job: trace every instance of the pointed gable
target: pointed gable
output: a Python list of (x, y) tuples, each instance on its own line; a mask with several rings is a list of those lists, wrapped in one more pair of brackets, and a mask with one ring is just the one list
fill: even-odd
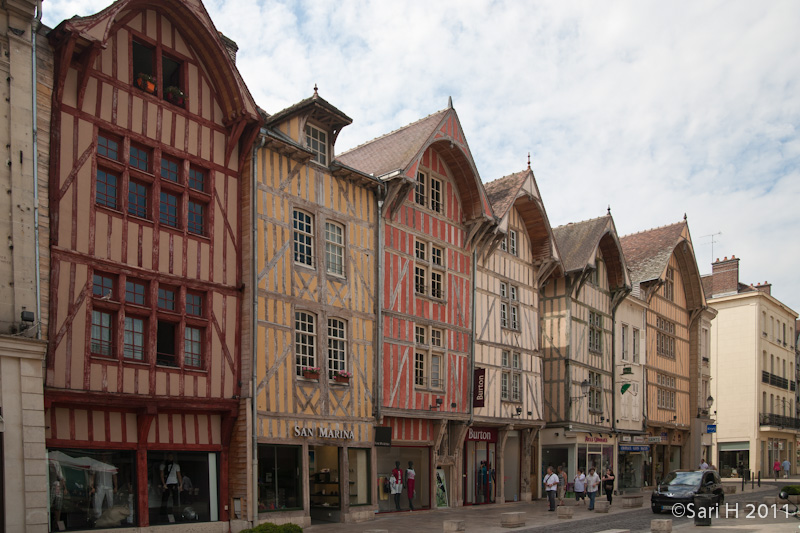
[(632, 286), (627, 270), (625, 260), (611, 215), (606, 215), (601, 217), (576, 223), (572, 223), (554, 228), (553, 231), (561, 257), (564, 269), (567, 274), (583, 271), (587, 268), (595, 268), (597, 252), (599, 249), (607, 265), (609, 278), (609, 287), (616, 289)]
[(688, 223), (684, 221), (624, 236), (620, 240), (627, 263), (630, 269), (635, 292), (641, 293), (642, 286), (663, 281), (671, 258), (674, 253), (684, 280), (688, 309), (697, 309), (706, 306), (703, 284), (696, 261), (689, 232)]
[(331, 145), (335, 144), (335, 139), (344, 127), (352, 123), (352, 119), (319, 95), (316, 85), (313, 95), (287, 108), (272, 115), (267, 119), (266, 124), (269, 127), (277, 127), (294, 117), (302, 117), (304, 121), (310, 119), (321, 125), (330, 131), (332, 136)]
[(465, 219), (468, 221), (483, 217), (494, 219), (493, 213), (466, 141), (460, 122), (454, 109), (448, 108), (339, 155), (336, 160), (346, 165), (377, 177), (388, 180), (398, 176), (404, 176), (411, 180), (416, 180), (416, 173), (425, 152), (430, 148), (441, 158), (451, 171), (463, 204)]

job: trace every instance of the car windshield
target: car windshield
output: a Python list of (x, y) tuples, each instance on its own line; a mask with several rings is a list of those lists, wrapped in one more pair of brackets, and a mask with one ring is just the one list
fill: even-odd
[(699, 486), (702, 475), (702, 472), (670, 472), (663, 481), (662, 484), (672, 486), (682, 485), (683, 486)]

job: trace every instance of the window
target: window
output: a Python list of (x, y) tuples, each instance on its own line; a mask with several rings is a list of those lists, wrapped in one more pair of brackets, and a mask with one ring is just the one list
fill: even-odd
[(594, 353), (601, 354), (603, 353), (602, 337), (603, 326), (602, 317), (599, 312), (589, 311), (589, 321), (588, 344), (589, 351)]
[(188, 367), (202, 367), (202, 330), (199, 328), (186, 326), (184, 332), (184, 365)]
[(171, 87), (179, 88), (183, 87), (181, 80), (181, 63), (178, 61), (166, 55), (162, 55), (162, 74), (161, 78), (162, 86), (162, 96), (166, 96), (166, 88)]
[(171, 194), (162, 190), (160, 194), (159, 215), (160, 222), (165, 225), (177, 228), (178, 226), (178, 198), (173, 194)]
[(518, 301), (518, 290), (516, 286), (511, 285), (509, 288), (510, 289), (510, 293), (509, 293), (511, 301)]
[(640, 340), (640, 330), (637, 328), (632, 328), (632, 354), (634, 363), (638, 363), (639, 359), (640, 347), (639, 348)]
[(627, 361), (629, 356), (628, 345), (628, 326), (623, 324), (621, 327), (621, 355), (623, 361)]
[(431, 362), (430, 367), (430, 387), (433, 389), (442, 389), (443, 383), (441, 373), (441, 369), (442, 355), (440, 354), (432, 353), (430, 359)]
[(196, 190), (201, 191), (205, 190), (206, 175), (204, 171), (195, 167), (190, 167), (189, 172), (189, 187)]
[(336, 372), (345, 372), (347, 369), (346, 363), (347, 343), (345, 325), (345, 321), (335, 318), (328, 318), (328, 365), (329, 377), (333, 377)]
[(423, 172), (417, 171), (417, 182), (415, 188), (415, 203), (419, 205), (423, 206), (427, 205), (426, 184), (426, 176)]
[(92, 354), (107, 357), (113, 357), (113, 347), (112, 343), (113, 335), (113, 315), (109, 312), (98, 310), (92, 310), (91, 338), (91, 342), (90, 346)]
[(98, 141), (97, 154), (115, 160), (119, 160), (119, 141), (109, 135), (101, 132), (98, 136)]
[(186, 315), (201, 316), (203, 315), (203, 296), (197, 293), (187, 292), (186, 297)]
[(315, 318), (312, 314), (302, 311), (295, 312), (295, 347), (296, 369), (297, 375), (302, 375), (302, 369), (305, 367), (316, 367), (315, 363), (316, 361), (315, 353), (316, 341)]
[(602, 374), (594, 372), (589, 372), (588, 380), (590, 384), (590, 387), (588, 397), (588, 405), (589, 411), (598, 412), (602, 412), (603, 407), (602, 400), (602, 393), (603, 389), (602, 382)]
[(426, 294), (426, 283), (427, 273), (425, 267), (416, 265), (415, 268), (415, 293), (422, 295)]
[(663, 409), (676, 410), (676, 405), (675, 401), (676, 395), (676, 381), (674, 377), (661, 374), (657, 374), (657, 406)]
[(307, 147), (315, 154), (312, 160), (322, 165), (327, 166), (328, 160), (327, 133), (310, 124), (306, 124), (305, 129)]
[(96, 178), (96, 204), (113, 209), (118, 209), (118, 193), (119, 177), (111, 172), (98, 168)]
[(426, 243), (422, 241), (416, 240), (415, 243), (415, 258), (423, 261), (427, 261), (427, 257), (426, 252), (427, 248)]
[(294, 262), (309, 266), (313, 266), (313, 220), (311, 216), (303, 211), (295, 210), (293, 214), (294, 222)]
[[(303, 491), (302, 476), (296, 474), (302, 470), (302, 447), (265, 444), (258, 443), (259, 492), (258, 496), (259, 512), (267, 512), (303, 509)], [(355, 462), (351, 459), (350, 464), (354, 466)], [(351, 447), (350, 452), (355, 451)], [(362, 494), (361, 489), (357, 493)]]
[(518, 306), (512, 305), (510, 306), (511, 318), (511, 322), (510, 327), (515, 330), (519, 330), (518, 310)]
[(140, 361), (144, 359), (144, 342), (145, 320), (137, 317), (126, 316), (124, 324), (124, 342), (123, 357), (127, 359), (131, 359)]
[(146, 285), (144, 282), (129, 278), (126, 282), (126, 295), (125, 299), (126, 303), (142, 306), (146, 306), (146, 298), (147, 292)]
[(436, 212), (441, 213), (443, 209), (442, 196), (443, 198), (442, 189), (442, 181), (438, 179), (431, 177), (431, 209)]
[(435, 271), (431, 271), (431, 296), (440, 299), (444, 297), (443, 288), (443, 273)]
[(667, 268), (664, 285), (664, 294), (665, 298), (671, 301), (674, 301), (674, 269), (670, 267), (671, 268)]
[(333, 274), (340, 276), (344, 276), (344, 228), (338, 224), (330, 222), (326, 222), (325, 234), (326, 244), (326, 258), (327, 272)]
[(431, 245), (431, 263), (435, 266), (444, 267), (443, 258), (444, 254), (442, 248)]
[(148, 188), (145, 184), (130, 180), (129, 183), (128, 208), (128, 214), (142, 218), (148, 218), (148, 199), (149, 193)]
[(430, 345), (433, 347), (443, 348), (443, 331), (439, 329), (431, 328), (431, 338)]
[(114, 278), (112, 276), (108, 275), (95, 273), (93, 276), (93, 285), (92, 290), (93, 296), (111, 300), (113, 296)]
[[(161, 178), (177, 183), (179, 181), (180, 171), (179, 163), (177, 161), (167, 157), (162, 156), (161, 163)], [(132, 159), (133, 161), (133, 154)]]
[(132, 43), (132, 47), (133, 77), (137, 76), (141, 74), (145, 74), (155, 78), (156, 71), (154, 67), (155, 63), (155, 49), (147, 44), (134, 40)]
[(163, 309), (169, 311), (176, 311), (176, 295), (175, 290), (170, 288), (164, 287), (159, 287), (158, 292), (158, 308)]
[(414, 380), (415, 386), (420, 387), (425, 387), (433, 389), (441, 389), (443, 385), (442, 363), (444, 354), (431, 351), (443, 348), (442, 338), (443, 334), (442, 330), (431, 328), (421, 325), (415, 325), (415, 335)]
[(517, 233), (515, 230), (509, 229), (508, 236), (508, 252), (513, 255), (518, 255), (517, 244)]
[(517, 305), (518, 287), (508, 284), (504, 282), (500, 282), (500, 297), (506, 301), (501, 301), (500, 308), (500, 313), (501, 327), (508, 328), (516, 330), (520, 330), (519, 315), (519, 306)]
[(415, 385), (424, 387), (426, 384), (426, 380), (425, 363), (426, 353), (417, 351), (415, 354), (414, 369), (415, 381)]
[(675, 323), (664, 319), (660, 317), (657, 317), (656, 324), (657, 332), (656, 336), (657, 352), (658, 354), (666, 357), (675, 358), (676, 354), (675, 349), (675, 332), (676, 330)]
[(508, 326), (508, 305), (504, 302), (502, 303), (501, 304), (501, 311), (500, 315), (501, 323), (501, 327), (507, 328)]
[(508, 294), (507, 288), (507, 284), (501, 281), (500, 286), (500, 296), (503, 298), (507, 298)]
[(508, 235), (506, 235), (500, 243), (500, 249), (505, 252), (508, 252)]
[(510, 372), (503, 372), (501, 375), (501, 400), (509, 400), (509, 388)]
[(512, 373), (511, 400), (516, 402), (520, 401), (521, 397), (521, 375), (518, 373)]
[(501, 353), (501, 365), (503, 369), (501, 376), (501, 400), (518, 402), (521, 401), (521, 374), (520, 353), (503, 350)]
[(187, 228), (190, 233), (201, 235), (205, 234), (204, 228), (205, 216), (205, 204), (190, 200), (188, 203), (188, 211)]
[(179, 366), (176, 358), (177, 352), (176, 332), (178, 326), (175, 322), (159, 319), (157, 325), (156, 352), (157, 364), (165, 366)]
[[(153, 46), (134, 39), (132, 43), (132, 75), (136, 85), (148, 93), (156, 94), (156, 83), (160, 84), (160, 95), (172, 103), (179, 103), (172, 99), (171, 89), (176, 89), (183, 95), (183, 72), (182, 62), (168, 55), (164, 50), (162, 45)], [(158, 55), (161, 60), (161, 71), (159, 74), (156, 68)], [(144, 79), (151, 82), (150, 88), (144, 85)]]
[(140, 170), (144, 172), (150, 172), (150, 150), (133, 144), (130, 145), (130, 154), (129, 163), (132, 168)]

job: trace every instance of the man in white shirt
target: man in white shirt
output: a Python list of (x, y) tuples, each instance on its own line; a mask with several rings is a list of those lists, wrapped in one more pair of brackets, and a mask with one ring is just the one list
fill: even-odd
[(594, 510), (596, 496), (599, 488), (600, 480), (599, 476), (595, 473), (595, 468), (589, 468), (589, 475), (586, 476), (586, 490), (589, 497), (589, 505), (588, 510)]
[(559, 478), (553, 471), (552, 467), (548, 467), (547, 474), (544, 479), (546, 493), (547, 493), (549, 503), (549, 507), (548, 511), (556, 511), (556, 493), (558, 486)]
[(706, 459), (702, 459), (700, 464), (699, 466), (700, 470), (704, 471), (708, 469), (709, 468), (708, 463), (704, 460)]

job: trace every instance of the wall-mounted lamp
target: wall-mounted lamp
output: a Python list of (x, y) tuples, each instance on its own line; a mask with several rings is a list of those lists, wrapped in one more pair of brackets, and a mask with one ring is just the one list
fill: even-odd
[(522, 409), (523, 408), (518, 406), (515, 411), (517, 411), (510, 416), (514, 417), (521, 417)]
[(587, 397), (591, 386), (588, 379), (584, 379), (580, 384), (581, 396), (570, 397), (570, 406), (574, 400), (580, 400)]
[(450, 407), (454, 409), (457, 408), (457, 404), (456, 402), (452, 402), (450, 405)]
[(714, 402), (714, 398), (710, 395), (709, 395), (706, 400), (706, 404), (708, 409), (710, 410)]
[(435, 403), (435, 405), (431, 405), (430, 408), (430, 410), (436, 409), (440, 408), (443, 403), (443, 399), (441, 398), (436, 398)]

